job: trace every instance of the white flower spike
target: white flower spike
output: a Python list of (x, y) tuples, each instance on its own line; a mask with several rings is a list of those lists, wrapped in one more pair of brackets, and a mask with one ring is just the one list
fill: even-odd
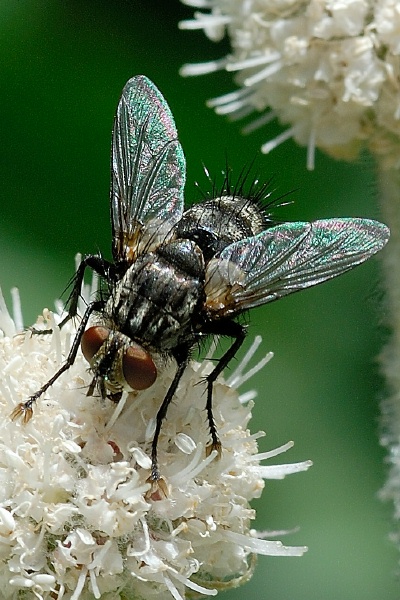
[(263, 112), (261, 120), (257, 119), (244, 129), (251, 130), (276, 116), (288, 128), (283, 134), (263, 145), (262, 149), (265, 154), (287, 139), (293, 138), (301, 145), (307, 146), (307, 165), (310, 170), (314, 167), (314, 155), (316, 146), (337, 158), (351, 159), (356, 157), (362, 147), (367, 146), (385, 162), (385, 168), (400, 166), (399, 136), (400, 132), (400, 101), (399, 90), (400, 68), (400, 13), (398, 0), (348, 0), (340, 2), (329, 0), (291, 0), (263, 2), (256, 0), (181, 0), (185, 4), (203, 10), (195, 13), (194, 19), (180, 22), (181, 29), (201, 29), (213, 41), (218, 41), (228, 34), (231, 46), (229, 55), (212, 62), (185, 65), (180, 72), (184, 75), (198, 75), (223, 69), (235, 73), (235, 82), (241, 87), (238, 91), (210, 101), (216, 111), (236, 119), (254, 112)]
[[(212, 597), (218, 590), (238, 585), (251, 577), (255, 555), (301, 556), (306, 547), (288, 547), (250, 529), (255, 513), (248, 502), (261, 495), (265, 479), (278, 479), (309, 468), (310, 461), (290, 465), (262, 466), (260, 462), (288, 450), (290, 443), (268, 453), (258, 454), (256, 440), (261, 434), (251, 435), (247, 428), (253, 403), (237, 393), (236, 388), (247, 378), (246, 367), (257, 349), (258, 339), (230, 380), (231, 386), (221, 378), (215, 386), (215, 413), (223, 446), (221, 459), (204, 455), (208, 433), (201, 382), (210, 366), (209, 359), (202, 363), (192, 362), (186, 371), (162, 429), (159, 446), (159, 459), (168, 494), (152, 494), (148, 480), (151, 464), (149, 454), (155, 415), (173, 374), (173, 368), (165, 368), (150, 389), (124, 396), (118, 405), (85, 396), (91, 379), (86, 361), (79, 353), (72, 367), (50, 387), (35, 409), (33, 417), (27, 424), (9, 419), (12, 408), (46, 381), (65, 358), (76, 330), (71, 320), (61, 331), (55, 324), (63, 318), (46, 310), (34, 326), (38, 329), (54, 327), (54, 334), (46, 335), (19, 332), (0, 297), (0, 363), (3, 375), (0, 385), (0, 577), (2, 584), (2, 598), (15, 599), (22, 597), (44, 600), (67, 597), (73, 600), (92, 598), (160, 598), (180, 600), (193, 593)], [(18, 297), (14, 293), (14, 302), (18, 316)]]

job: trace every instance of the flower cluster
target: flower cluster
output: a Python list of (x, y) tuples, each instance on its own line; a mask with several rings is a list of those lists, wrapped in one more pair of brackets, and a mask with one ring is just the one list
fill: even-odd
[(276, 118), (290, 127), (276, 138), (267, 142), (261, 149), (266, 153), (291, 136), (300, 144), (308, 146), (308, 167), (313, 168), (315, 146), (338, 158), (353, 159), (366, 144), (381, 159), (386, 167), (400, 167), (400, 8), (397, 0), (308, 0), (181, 0), (186, 4), (203, 9), (207, 12), (196, 12), (194, 20), (183, 21), (180, 25), (182, 29), (202, 29), (211, 40), (216, 41), (228, 33), (232, 49), (229, 55), (216, 61), (183, 66), (182, 75), (194, 75), (224, 69), (236, 73), (235, 80), (241, 89), (210, 101), (209, 105), (222, 114), (227, 114), (236, 119), (258, 110), (263, 115), (246, 127), (248, 132)]
[(26, 399), (51, 377), (65, 358), (77, 329), (71, 320), (61, 330), (57, 325), (61, 318), (46, 310), (35, 325), (35, 329), (53, 329), (52, 335), (18, 332), (0, 297), (0, 367), (3, 375), (0, 384), (0, 576), (2, 598), (66, 598), (73, 600), (92, 598), (173, 598), (180, 600), (191, 594), (215, 595), (218, 590), (244, 582), (251, 574), (256, 554), (295, 556), (303, 554), (305, 547), (287, 547), (250, 528), (255, 515), (249, 501), (261, 495), (265, 479), (282, 478), (290, 473), (306, 470), (311, 462), (262, 466), (260, 462), (287, 450), (291, 444), (263, 454), (257, 451), (257, 439), (261, 434), (251, 434), (247, 428), (251, 413), (251, 394), (239, 395), (236, 388), (252, 373), (246, 368), (255, 351), (257, 342), (227, 382), (221, 377), (215, 385), (215, 415), (223, 448), (221, 459), (205, 453), (208, 434), (204, 411), (203, 378), (212, 367), (211, 361), (192, 362), (186, 372), (162, 428), (159, 443), (159, 465), (166, 484), (167, 494), (152, 494), (149, 479), (151, 461), (149, 456), (156, 412), (174, 373), (174, 365), (166, 365), (152, 387), (140, 393), (124, 394), (119, 404), (85, 396), (91, 379), (87, 364), (79, 352), (72, 367), (58, 379), (34, 408), (32, 419), (26, 424), (11, 421), (10, 414), (17, 403)]

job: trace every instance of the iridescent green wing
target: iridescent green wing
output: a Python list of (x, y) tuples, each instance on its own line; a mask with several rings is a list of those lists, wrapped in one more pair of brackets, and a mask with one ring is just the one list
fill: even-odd
[(178, 140), (176, 128), (172, 114), (163, 96), (150, 80), (143, 76), (136, 76), (129, 80), (124, 87), (116, 112), (112, 137), (111, 172), (111, 215), (113, 234), (113, 255), (115, 261), (129, 259), (129, 249), (139, 230), (151, 221), (169, 222), (171, 227), (180, 219), (183, 211), (183, 194), (186, 170), (183, 150)]
[(389, 230), (385, 225), (372, 220), (353, 218), (321, 220), (309, 223), (305, 222), (284, 223), (269, 229), (253, 237), (242, 240), (231, 245), (224, 249), (219, 256), (211, 260), (207, 267), (205, 288), (207, 297), (206, 303), (210, 311), (221, 316), (235, 315), (250, 308), (274, 301), (290, 294), (321, 283), (343, 273), (367, 260), (384, 246), (389, 238)]

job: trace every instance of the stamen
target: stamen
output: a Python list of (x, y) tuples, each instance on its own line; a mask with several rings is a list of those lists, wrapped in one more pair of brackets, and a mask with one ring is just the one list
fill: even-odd
[[(277, 465), (269, 466), (265, 466), (261, 465), (257, 466), (257, 470), (261, 475), (263, 479), (269, 479), (280, 480), (285, 478), (288, 474), (292, 474), (308, 470), (312, 465), (312, 461), (303, 461), (297, 463)], [(251, 465), (249, 468), (252, 469)]]
[(13, 319), (15, 326), (17, 332), (22, 332), (24, 328), (23, 321), (21, 305), (20, 297), (18, 288), (14, 287), (11, 290), (12, 305)]
[(12, 337), (16, 334), (18, 330), (13, 320), (10, 315), (5, 302), (3, 294), (0, 287), (0, 328), (4, 333), (8, 337)]
[[(258, 554), (276, 556), (302, 556), (307, 550), (307, 546), (291, 547), (286, 547), (281, 542), (277, 541), (262, 540), (254, 537), (248, 537), (246, 543), (250, 549)], [(244, 543), (243, 535), (235, 532), (229, 531), (226, 537), (236, 543)]]
[(294, 441), (290, 441), (285, 444), (272, 450), (265, 452), (256, 454), (255, 457), (260, 461), (265, 460), (276, 457), (277, 456), (283, 453), (284, 453), (290, 449), (294, 446)]
[(277, 115), (275, 111), (270, 111), (265, 113), (260, 117), (256, 119), (249, 124), (242, 128), (242, 133), (246, 135), (251, 133), (275, 119)]
[(243, 83), (246, 87), (250, 87), (267, 79), (277, 72), (282, 68), (283, 64), (281, 60), (278, 61), (255, 74), (245, 79)]
[(250, 104), (248, 105), (244, 105), (241, 109), (236, 111), (236, 112), (229, 114), (228, 115), (228, 119), (230, 122), (234, 122), (242, 119), (248, 116), (254, 112), (255, 112), (255, 110)]
[(314, 170), (315, 164), (315, 147), (316, 135), (316, 131), (315, 127), (313, 127), (310, 132), (307, 148), (307, 169), (311, 171), (312, 170)]
[(213, 4), (212, 0), (181, 0), (183, 4), (194, 8), (209, 9), (213, 8)]
[(71, 597), (71, 600), (79, 600), (80, 595), (83, 590), (87, 575), (88, 571), (87, 568), (83, 567), (79, 576), (78, 580), (77, 585)]
[(267, 154), (282, 143), (286, 141), (292, 137), (295, 131), (295, 126), (286, 130), (272, 140), (262, 145), (261, 150), (264, 154)]
[[(240, 111), (245, 107), (247, 111), (247, 104), (246, 99), (241, 99), (234, 102), (226, 103), (226, 104), (215, 107), (215, 113), (221, 115), (227, 115), (231, 113), (236, 113)], [(250, 109), (250, 113), (251, 111), (254, 109)], [(243, 114), (246, 115), (246, 112)]]
[(253, 94), (253, 91), (246, 88), (239, 88), (239, 89), (217, 97), (212, 99), (209, 99), (206, 103), (208, 107), (212, 108), (229, 103), (234, 102), (240, 98), (247, 97)]
[(214, 13), (210, 14), (195, 12), (195, 19), (183, 20), (178, 23), (179, 29), (186, 30), (193, 30), (206, 29), (212, 27), (217, 27), (224, 26), (230, 23), (231, 19), (229, 16), (223, 15), (218, 15)]
[(228, 59), (224, 58), (207, 62), (195, 63), (189, 63), (182, 66), (179, 72), (181, 76), (196, 76), (201, 75), (208, 74), (219, 71), (225, 69), (225, 67)]
[(207, 588), (198, 584), (183, 576), (174, 570), (173, 575), (179, 582), (183, 584), (190, 589), (196, 592), (204, 595), (213, 596), (217, 595), (217, 590), (212, 588)]
[(236, 71), (244, 69), (251, 68), (276, 61), (281, 58), (281, 53), (277, 51), (275, 52), (270, 52), (269, 54), (252, 56), (243, 60), (233, 61), (228, 63), (226, 67), (226, 71)]

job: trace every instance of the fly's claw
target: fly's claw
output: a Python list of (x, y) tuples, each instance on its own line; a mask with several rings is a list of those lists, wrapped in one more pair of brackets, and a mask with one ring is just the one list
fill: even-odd
[(206, 456), (209, 457), (213, 451), (216, 451), (216, 458), (219, 460), (221, 458), (222, 452), (222, 445), (219, 439), (215, 439), (207, 445), (205, 449), (206, 453)]
[(168, 498), (168, 487), (165, 479), (158, 472), (153, 474), (146, 480), (150, 485), (150, 489), (146, 493), (146, 499), (154, 501), (160, 501)]
[(20, 403), (15, 407), (10, 416), (12, 421), (15, 421), (21, 418), (24, 425), (28, 423), (32, 417), (33, 413), (33, 409), (32, 406), (35, 400), (31, 399), (24, 403)]

